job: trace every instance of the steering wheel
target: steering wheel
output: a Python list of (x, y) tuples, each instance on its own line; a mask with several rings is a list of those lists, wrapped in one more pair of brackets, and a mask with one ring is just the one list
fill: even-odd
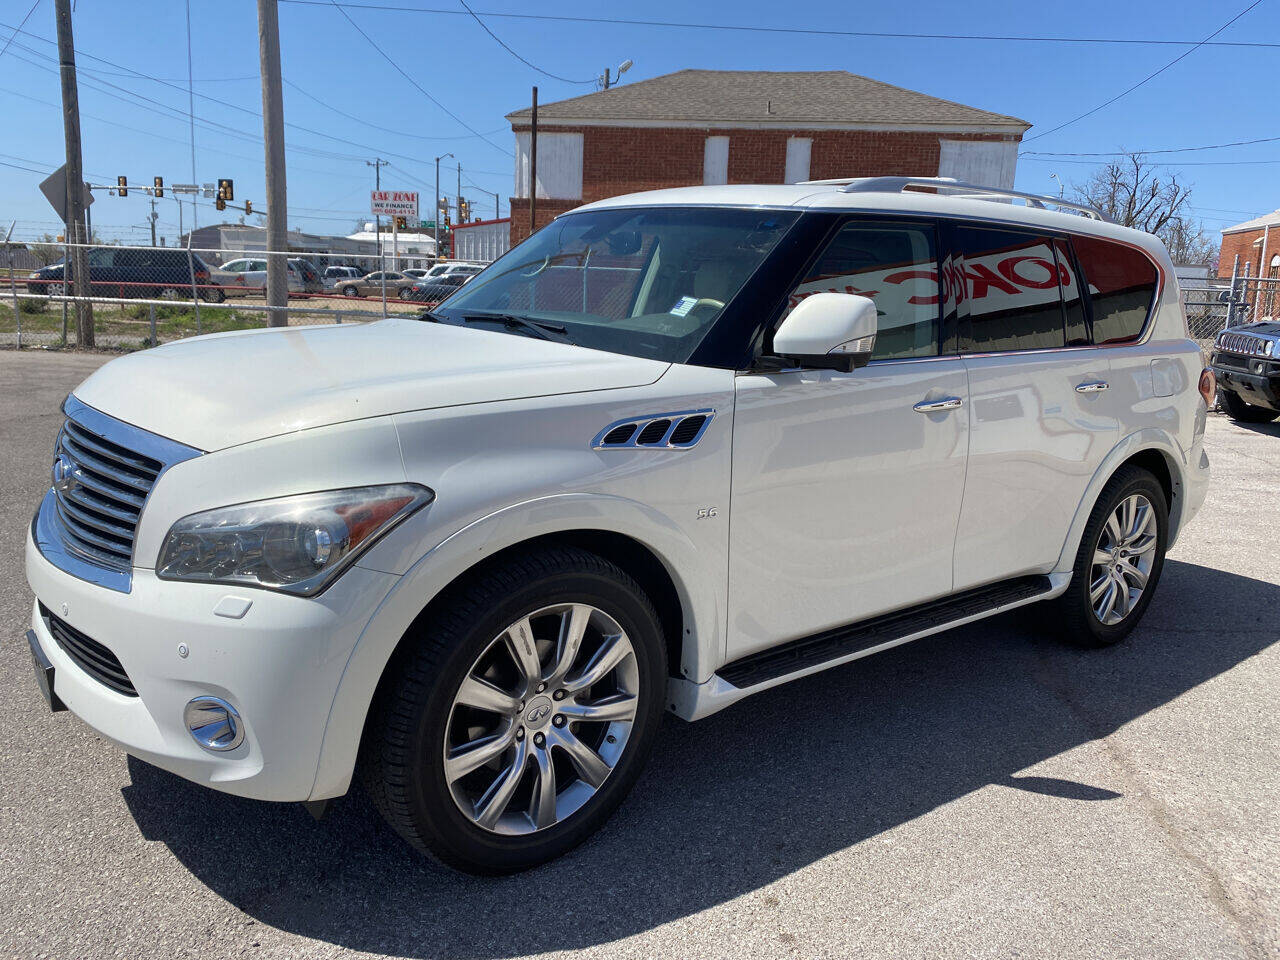
[(550, 263), (550, 256), (546, 255), (541, 263), (529, 272), (523, 272), (521, 275), (526, 278), (532, 278), (538, 276), (548, 268)]

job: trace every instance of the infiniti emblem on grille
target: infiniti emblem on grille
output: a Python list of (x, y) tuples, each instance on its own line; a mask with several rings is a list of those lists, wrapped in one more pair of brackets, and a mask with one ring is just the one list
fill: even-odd
[(59, 453), (55, 460), (52, 469), (52, 485), (60, 493), (67, 494), (73, 491), (80, 483), (75, 475), (76, 463), (64, 454)]

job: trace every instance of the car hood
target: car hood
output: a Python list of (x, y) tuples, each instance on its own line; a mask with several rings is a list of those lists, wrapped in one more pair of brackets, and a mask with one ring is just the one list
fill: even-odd
[(309, 428), (415, 410), (646, 385), (660, 379), (669, 363), (615, 354), (513, 334), (405, 319), (391, 319), (373, 323), (266, 329), (197, 337), (128, 355), (106, 364), (73, 391), (77, 399), (111, 416), (160, 435), (208, 451)]

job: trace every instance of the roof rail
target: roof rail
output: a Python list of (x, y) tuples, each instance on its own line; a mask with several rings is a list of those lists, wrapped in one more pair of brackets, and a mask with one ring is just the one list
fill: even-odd
[(933, 188), (951, 195), (970, 196), (981, 198), (996, 197), (1025, 199), (1029, 206), (1042, 209), (1048, 204), (1077, 211), (1101, 222), (1115, 222), (1096, 207), (1055, 197), (1039, 195), (1003, 188), (982, 186), (944, 177), (925, 177), (883, 176), (879, 177), (853, 178), (809, 182), (815, 185), (821, 184), (840, 186), (843, 193), (886, 192), (898, 193), (910, 187)]

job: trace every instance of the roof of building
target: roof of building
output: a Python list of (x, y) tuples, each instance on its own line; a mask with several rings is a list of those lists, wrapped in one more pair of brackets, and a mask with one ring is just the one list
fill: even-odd
[(1261, 230), (1269, 226), (1280, 226), (1280, 209), (1267, 214), (1232, 226), (1225, 227), (1221, 230), (1222, 234), (1254, 230)]
[[(884, 125), (916, 127), (970, 126), (1023, 132), (1031, 125), (1015, 117), (989, 112), (843, 71), (723, 71), (687, 69), (566, 100), (539, 105), (539, 122), (624, 123), (630, 121), (788, 126)], [(509, 121), (527, 121), (532, 109), (525, 108), (506, 115)]]

